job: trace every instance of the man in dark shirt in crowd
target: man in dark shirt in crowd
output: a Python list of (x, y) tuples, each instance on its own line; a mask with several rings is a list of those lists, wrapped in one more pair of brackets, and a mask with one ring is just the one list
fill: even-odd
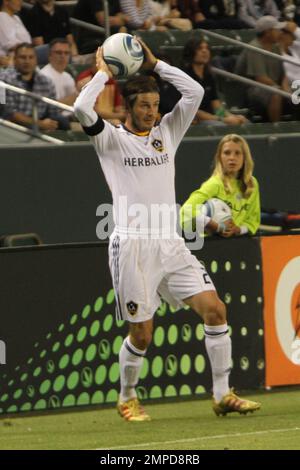
[[(104, 8), (102, 0), (78, 0), (74, 13), (75, 17), (83, 21), (99, 26), (103, 27), (105, 22), (104, 19)], [(79, 52), (82, 54), (94, 52), (104, 39), (104, 33), (103, 35), (81, 28), (78, 34), (78, 41)], [(126, 32), (125, 23), (126, 25), (126, 17), (121, 11), (119, 3), (119, 0), (109, 0), (109, 18), (111, 33)]]
[(26, 25), (33, 39), (33, 44), (36, 46), (40, 46), (44, 44), (49, 44), (54, 38), (66, 38), (70, 45), (72, 56), (76, 56), (78, 53), (76, 44), (73, 36), (71, 32), (69, 17), (69, 15), (66, 9), (60, 6), (55, 6), (55, 0), (36, 0), (36, 4), (34, 6), (26, 16)]
[(239, 7), (238, 0), (177, 0), (178, 7), (183, 16), (190, 18), (193, 23), (194, 28), (215, 29), (239, 29), (248, 27), (245, 23), (238, 18), (238, 11)]

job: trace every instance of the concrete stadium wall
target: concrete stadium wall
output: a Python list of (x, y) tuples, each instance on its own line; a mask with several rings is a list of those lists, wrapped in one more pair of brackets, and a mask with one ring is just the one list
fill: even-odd
[[(45, 243), (55, 243), (97, 241), (96, 226), (99, 219), (96, 215), (96, 210), (99, 204), (111, 201), (110, 194), (93, 147), (88, 143), (71, 143), (62, 147), (54, 146), (0, 146), (0, 204), (1, 224), (0, 235), (18, 233), (37, 232)], [(300, 164), (300, 137), (295, 135), (291, 137), (247, 137), (255, 160), (255, 174), (260, 182), (262, 207), (284, 210), (300, 210), (299, 182)], [(176, 183), (177, 201), (182, 204), (190, 193), (199, 186), (210, 174), (212, 160), (219, 138), (189, 138), (184, 140), (179, 149), (176, 159)]]

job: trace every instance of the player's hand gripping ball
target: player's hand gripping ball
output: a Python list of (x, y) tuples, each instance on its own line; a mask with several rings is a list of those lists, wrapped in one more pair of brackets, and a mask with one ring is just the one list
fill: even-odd
[(107, 65), (108, 65), (114, 76), (119, 77), (126, 77), (135, 74), (139, 69), (143, 63), (144, 59), (144, 55), (142, 46), (136, 38), (129, 34), (123, 33), (118, 33), (107, 38), (103, 44), (103, 57)]

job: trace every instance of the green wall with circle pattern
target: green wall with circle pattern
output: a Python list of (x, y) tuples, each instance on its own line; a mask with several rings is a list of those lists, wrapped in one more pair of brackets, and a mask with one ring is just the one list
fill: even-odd
[[(2, 302), (9, 302), (10, 291), (18, 291), (23, 295), (10, 297), (13, 307), (11, 325), (18, 326), (24, 306), (31, 306), (31, 310), (23, 312), (25, 316), (23, 328), (7, 329), (7, 365), (0, 368), (0, 410), (1, 414), (89, 405), (113, 404), (117, 401), (119, 388), (118, 353), (128, 330), (124, 322), (115, 320), (115, 300), (107, 265), (107, 247), (99, 244), (73, 248), (52, 248), (45, 256), (46, 248), (39, 253), (29, 250), (41, 272), (28, 270), (26, 277), (20, 275), (14, 278), (15, 285), (8, 286), (6, 298)], [(254, 239), (232, 241), (212, 240), (205, 243), (205, 249), (200, 252), (200, 256), (217, 287), (220, 297), (228, 308), (228, 319), (233, 345), (232, 383), (239, 389), (258, 388), (264, 381), (264, 366), (261, 263), (259, 241)], [(204, 331), (201, 319), (188, 308), (177, 311), (163, 301), (156, 314), (153, 340), (143, 364), (137, 391), (142, 399), (193, 397), (211, 392), (211, 372), (205, 349)], [(25, 261), (30, 262), (29, 251), (23, 250), (4, 262), (15, 263), (16, 272)], [(5, 319), (1, 338), (6, 340)], [(72, 307), (68, 304), (72, 295)], [(22, 351), (22, 339), (26, 347)]]

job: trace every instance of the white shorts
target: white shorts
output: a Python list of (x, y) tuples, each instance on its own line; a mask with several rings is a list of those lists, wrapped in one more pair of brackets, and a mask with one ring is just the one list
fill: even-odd
[(109, 264), (115, 292), (117, 319), (133, 322), (142, 322), (151, 319), (160, 305), (162, 298), (175, 308), (185, 305), (182, 300), (202, 292), (215, 290), (214, 284), (203, 266), (187, 248), (182, 238), (166, 239), (153, 239), (131, 238), (125, 237), (114, 232), (111, 236), (109, 246)]

